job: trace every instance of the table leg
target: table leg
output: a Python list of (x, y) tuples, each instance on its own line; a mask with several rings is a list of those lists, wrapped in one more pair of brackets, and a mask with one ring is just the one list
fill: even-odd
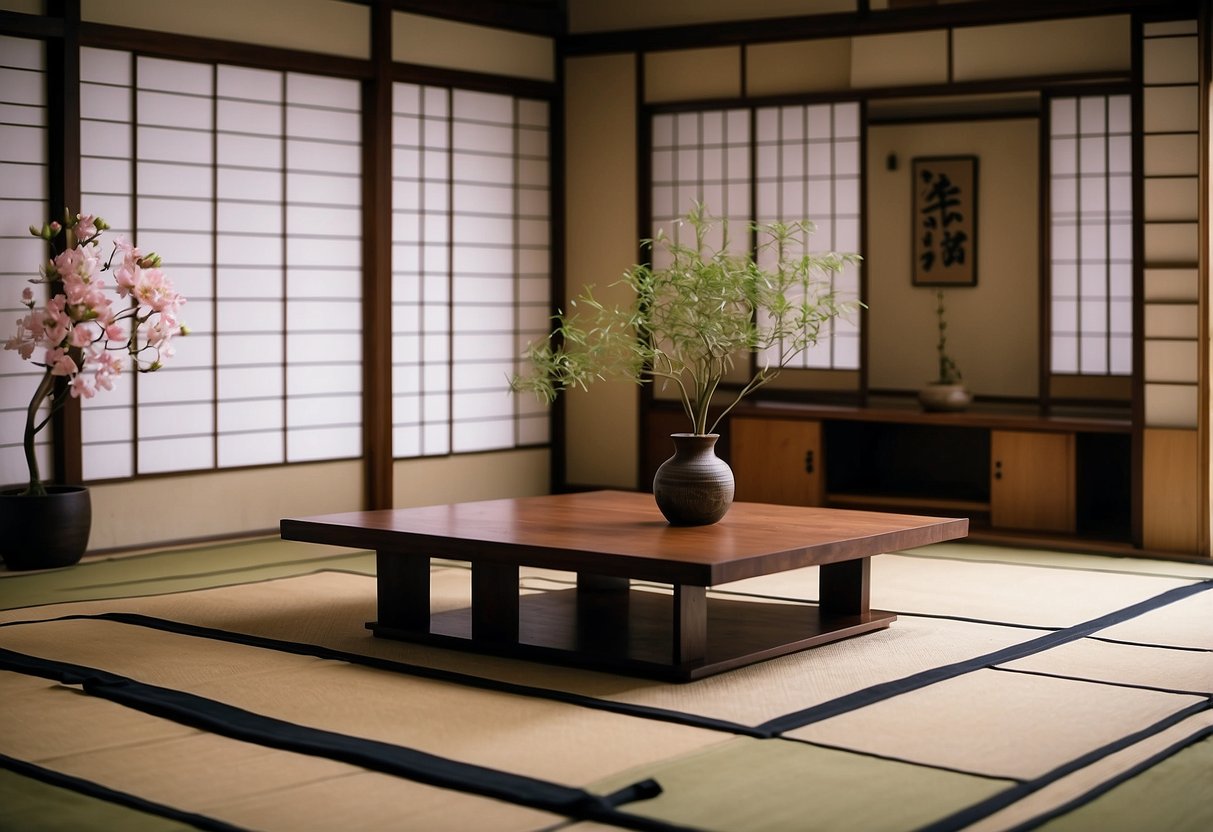
[(673, 610), (673, 663), (677, 665), (704, 659), (706, 655), (707, 621), (706, 587), (700, 586), (674, 584)]
[(428, 557), (401, 553), (389, 550), (377, 550), (376, 556), (378, 625), (407, 631), (428, 632), (430, 620), (430, 566)]
[(577, 588), (580, 593), (584, 591), (628, 591), (630, 586), (630, 579), (584, 572), (577, 572)]
[(576, 605), (577, 642), (579, 649), (612, 654), (626, 654), (630, 636), (629, 624), (631, 595), (629, 579), (584, 572), (577, 572)]
[(471, 601), (472, 637), (474, 641), (514, 644), (518, 643), (519, 627), (519, 568), (517, 564), (507, 564), (479, 561), (472, 564), (472, 597)]
[(866, 615), (870, 610), (871, 557), (865, 557), (853, 560), (824, 564), (819, 569), (819, 589), (820, 609), (823, 614), (856, 615)]

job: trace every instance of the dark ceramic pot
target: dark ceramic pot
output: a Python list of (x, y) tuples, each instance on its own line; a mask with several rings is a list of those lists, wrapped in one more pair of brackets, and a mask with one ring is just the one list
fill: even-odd
[(48, 486), (46, 496), (22, 496), (19, 490), (0, 492), (0, 553), (6, 568), (12, 571), (56, 568), (76, 564), (86, 551), (91, 527), (91, 504), (89, 490), (82, 486)]
[(715, 445), (720, 435), (671, 434), (675, 449), (674, 455), (659, 467), (653, 480), (653, 492), (658, 507), (671, 525), (680, 526), (710, 525), (717, 522), (727, 513), (734, 496), (734, 478), (730, 467), (715, 454)]

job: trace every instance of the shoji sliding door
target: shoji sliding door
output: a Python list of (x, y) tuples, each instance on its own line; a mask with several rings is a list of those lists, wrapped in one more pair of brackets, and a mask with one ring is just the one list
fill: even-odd
[(174, 342), (176, 354), (155, 374), (124, 377), (116, 390), (83, 403), (84, 476), (90, 480), (150, 473), (355, 457), (361, 453), (360, 94), (356, 81), (152, 58), (114, 50), (86, 49), (82, 51), (82, 209), (102, 216), (145, 251), (156, 250), (164, 259), (165, 272), (188, 299), (182, 314), (192, 334)]
[(532, 397), (509, 394), (508, 377), (521, 369), (517, 358), (526, 344), (547, 334), (550, 303), (550, 203), (548, 173), (548, 104), (508, 95), (399, 83), (394, 88), (393, 147), (393, 454), (399, 458), (512, 448), (548, 442), (548, 414)]
[[(48, 202), (47, 158), (47, 111), (45, 87), (46, 57), (42, 41), (0, 36), (0, 326), (0, 339), (6, 340), (16, 331), (16, 320), (28, 312), (21, 304), (22, 291), (47, 255), (46, 243), (29, 235), (28, 226), (42, 223), (51, 218)], [(0, 351), (0, 485), (25, 483), (28, 477), (22, 442), (26, 412), (43, 369), (21, 359), (16, 351)], [(39, 434), (35, 452), (44, 475), (50, 474), (49, 429)]]

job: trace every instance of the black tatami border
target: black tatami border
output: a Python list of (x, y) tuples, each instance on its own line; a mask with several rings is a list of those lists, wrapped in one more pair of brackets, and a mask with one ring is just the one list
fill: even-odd
[[(61, 618), (10, 622), (0, 626), (29, 625), (53, 620), (92, 619), (158, 629), (196, 637), (222, 640), (245, 645), (366, 665), (380, 669), (527, 696), (537, 696), (580, 706), (760, 738), (775, 738), (788, 731), (980, 669), (991, 667), (1086, 637), (1095, 632), (1213, 588), (1213, 579), (1177, 587), (1112, 613), (993, 652), (870, 687), (803, 710), (784, 715), (754, 727), (664, 709), (613, 702), (609, 700), (505, 682), (370, 657), (322, 647), (241, 634), (129, 613), (65, 616)], [(933, 832), (956, 828), (994, 812), (1109, 753), (1136, 742), (1210, 706), (1208, 700), (1084, 756), (1068, 762), (1038, 778), (1017, 783), (1012, 787), (924, 828)], [(162, 697), (187, 697), (192, 706), (211, 702), (199, 697), (152, 687), (102, 671), (47, 661), (46, 667), (56, 665), (70, 677), (85, 671), (87, 691), (155, 714)], [(571, 813), (568, 795), (533, 795), (524, 787), (519, 794), (512, 783), (507, 789), (515, 798), (501, 798), (574, 817), (585, 817), (631, 828), (673, 829), (671, 825), (648, 826), (650, 819), (617, 812), (610, 796), (577, 798), (572, 805), (579, 812), (621, 814), (622, 818)], [(501, 786), (491, 775), (486, 782), (477, 771), (470, 787), (462, 778), (468, 774), (462, 770), (439, 785), (496, 797)], [(617, 794), (614, 799), (625, 800), (650, 797), (661, 789), (654, 783), (643, 783)], [(423, 754), (394, 746), (319, 732), (328, 742), (334, 736), (375, 747), (373, 756), (387, 749)], [(140, 708), (141, 696), (128, 697), (126, 692), (134, 689), (156, 691), (146, 706)], [(312, 730), (273, 720), (273, 730)], [(0, 650), (0, 663), (7, 664), (20, 655)], [(187, 722), (190, 714), (180, 713), (172, 718)], [(256, 720), (270, 718), (239, 711)], [(516, 775), (485, 770), (509, 779)], [(302, 743), (311, 748), (314, 738), (309, 737)], [(213, 702), (220, 710), (228, 707)], [(45, 661), (28, 657), (37, 663)]]
[(214, 818), (182, 810), (100, 785), (94, 782), (56, 771), (0, 753), (0, 767), (19, 775), (138, 811), (158, 816), (211, 832), (245, 832), (244, 828), (232, 825)]
[(269, 717), (185, 692), (150, 685), (100, 669), (36, 657), (0, 648), (0, 669), (82, 687), (85, 693), (150, 715), (261, 746), (330, 759), (433, 786), (465, 792), (583, 820), (591, 820), (644, 832), (674, 832), (690, 828), (620, 811), (617, 806), (626, 801), (654, 798), (661, 790), (654, 780), (644, 780), (608, 795), (596, 795), (585, 790), (535, 778), (458, 761), (403, 746), (308, 727)]

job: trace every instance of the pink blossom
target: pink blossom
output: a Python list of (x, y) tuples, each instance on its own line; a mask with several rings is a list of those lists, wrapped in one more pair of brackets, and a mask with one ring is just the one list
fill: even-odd
[(51, 374), (58, 376), (70, 376), (79, 372), (79, 368), (74, 360), (61, 349), (57, 348), (48, 350), (46, 362), (50, 368)]
[(92, 328), (86, 324), (79, 324), (73, 327), (69, 335), (68, 340), (69, 345), (73, 347), (84, 348), (93, 342), (93, 335)]
[(92, 348), (88, 355), (89, 361), (96, 365), (95, 380), (98, 389), (113, 390), (113, 380), (121, 373), (122, 365), (114, 354), (103, 349)]
[(70, 327), (71, 321), (65, 309), (65, 298), (60, 294), (49, 301), (44, 309), (44, 313), (41, 324), (42, 328), (40, 339), (51, 345), (57, 345), (64, 340)]
[(78, 374), (72, 380), (70, 384), (70, 395), (74, 398), (92, 398), (95, 394), (95, 390), (88, 380), (88, 377), (82, 374)]
[(150, 310), (170, 316), (175, 314), (181, 302), (180, 296), (172, 290), (171, 285), (159, 268), (150, 268), (140, 270), (134, 290), (134, 294), (140, 305)]
[(77, 214), (75, 226), (76, 235), (79, 240), (86, 240), (96, 235), (98, 230), (96, 224), (96, 217), (93, 215), (83, 215)]
[[(29, 283), (60, 284), (45, 305), (36, 306), (34, 289), (25, 287), (20, 296), (29, 313), (17, 320), (15, 332), (2, 344), (28, 361), (40, 349), (44, 357), (39, 363), (49, 375), (69, 379), (68, 392), (75, 398), (92, 398), (98, 390), (111, 390), (124, 367), (133, 366), (145, 371), (159, 369), (162, 360), (172, 355), (171, 338), (186, 331), (176, 317), (184, 300), (161, 270), (161, 258), (153, 253), (145, 255), (124, 239), (118, 238), (110, 258), (103, 257), (96, 239), (110, 227), (101, 218), (79, 213), (70, 224), (68, 241), (72, 246), (41, 265), (38, 276)], [(60, 395), (61, 386), (48, 393), (48, 385), (39, 385), (30, 404), (26, 428), (27, 456), (32, 457), (32, 436), (47, 424), (34, 422), (34, 415), (51, 399)], [(49, 242), (64, 229), (58, 222), (31, 228), (31, 234)], [(31, 490), (40, 482), (36, 465), (31, 463)], [(103, 273), (113, 268), (116, 286), (108, 287)], [(114, 296), (136, 299), (137, 305), (129, 301), (115, 305)], [(139, 362), (139, 355), (146, 355), (151, 362)], [(138, 356), (129, 351), (138, 348)]]
[(16, 334), (5, 342), (4, 349), (17, 351), (23, 360), (27, 360), (32, 356), (36, 343), (27, 322), (33, 315), (18, 320)]
[(75, 247), (66, 250), (61, 253), (52, 261), (54, 268), (60, 279), (66, 283), (70, 281), (90, 282), (100, 271), (101, 262), (93, 247)]

